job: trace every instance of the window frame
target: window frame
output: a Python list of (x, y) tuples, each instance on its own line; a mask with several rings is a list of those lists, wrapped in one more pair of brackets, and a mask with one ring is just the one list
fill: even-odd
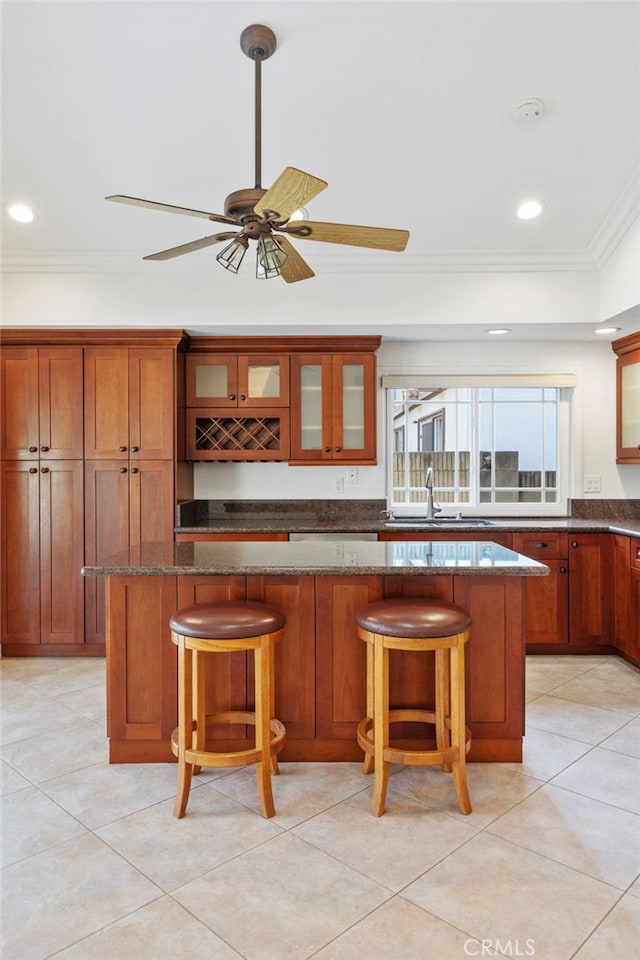
[(384, 446), (390, 453), (385, 458), (385, 483), (387, 508), (396, 516), (421, 516), (424, 504), (418, 503), (396, 503), (392, 500), (393, 492), (393, 443), (394, 421), (392, 393), (396, 389), (409, 389), (438, 383), (443, 387), (531, 387), (552, 386), (558, 388), (557, 413), (557, 502), (489, 502), (466, 503), (449, 502), (443, 505), (444, 512), (461, 513), (463, 517), (485, 517), (566, 516), (568, 512), (572, 479), (571, 474), (571, 451), (574, 440), (571, 429), (576, 390), (576, 379), (574, 375), (559, 375), (551, 379), (548, 374), (537, 377), (530, 375), (514, 375), (507, 377), (496, 375), (442, 377), (437, 375), (419, 376), (408, 374), (383, 376), (382, 385), (384, 389), (385, 425)]

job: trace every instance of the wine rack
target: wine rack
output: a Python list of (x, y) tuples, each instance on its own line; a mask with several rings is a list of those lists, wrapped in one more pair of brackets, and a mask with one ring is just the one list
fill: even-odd
[(253, 410), (250, 414), (233, 414), (227, 409), (196, 408), (187, 410), (187, 456), (189, 460), (206, 461), (252, 461), (285, 460), (289, 457), (289, 411), (278, 409)]

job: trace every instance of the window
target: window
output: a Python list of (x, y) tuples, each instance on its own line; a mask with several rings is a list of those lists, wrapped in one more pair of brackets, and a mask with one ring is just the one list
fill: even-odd
[[(431, 387), (399, 386), (400, 376), (384, 377), (387, 393), (392, 454), (389, 466), (389, 507), (399, 514), (420, 512), (410, 505), (426, 502), (425, 476), (427, 468), (432, 467), (434, 475), (434, 498), (449, 512), (455, 511), (517, 515), (529, 512), (534, 504), (536, 513), (560, 514), (566, 510), (566, 456), (560, 453), (568, 447), (568, 399), (570, 392), (561, 385), (546, 385), (545, 378), (522, 377), (525, 385), (519, 385), (518, 378), (469, 377), (473, 385)], [(541, 381), (539, 385), (528, 385), (533, 378)]]

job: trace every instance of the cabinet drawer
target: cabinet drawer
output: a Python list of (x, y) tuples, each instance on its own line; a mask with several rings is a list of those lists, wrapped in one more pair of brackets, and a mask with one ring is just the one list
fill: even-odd
[(553, 533), (540, 532), (536, 533), (513, 533), (513, 550), (524, 555), (543, 562), (547, 559), (559, 559), (568, 557), (568, 533)]
[(630, 564), (633, 569), (640, 569), (640, 539), (631, 538), (630, 545)]

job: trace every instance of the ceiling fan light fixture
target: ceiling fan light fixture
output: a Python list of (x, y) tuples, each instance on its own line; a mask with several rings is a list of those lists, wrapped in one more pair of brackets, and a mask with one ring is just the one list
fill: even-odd
[(256, 270), (256, 279), (269, 279), (280, 275), (281, 269), (287, 259), (287, 255), (276, 239), (268, 235), (259, 238), (257, 245)]
[(217, 256), (216, 260), (226, 269), (235, 274), (237, 274), (248, 247), (248, 238), (244, 236), (235, 237)]

